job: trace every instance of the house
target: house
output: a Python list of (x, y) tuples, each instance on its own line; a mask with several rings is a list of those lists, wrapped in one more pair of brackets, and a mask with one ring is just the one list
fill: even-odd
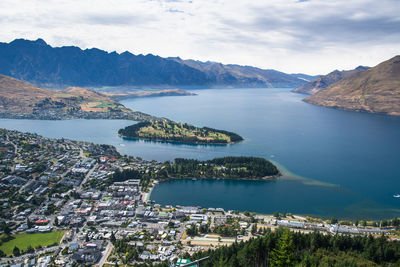
[(75, 252), (72, 256), (72, 261), (77, 263), (84, 264), (93, 264), (97, 263), (100, 259), (102, 255), (101, 252), (92, 250), (90, 249), (79, 249), (79, 250)]
[(143, 251), (141, 255), (140, 254), (139, 258), (144, 261), (148, 259), (150, 259), (151, 253), (148, 251)]
[(72, 227), (79, 227), (83, 226), (84, 221), (82, 217), (76, 217), (71, 219), (69, 224), (71, 228)]
[(304, 228), (305, 226), (303, 222), (293, 221), (282, 220), (278, 220), (277, 223), (280, 226), (295, 228)]
[(70, 243), (69, 246), (69, 250), (71, 251), (75, 251), (79, 249), (79, 244), (77, 243)]
[(194, 214), (199, 213), (200, 210), (199, 207), (193, 207), (189, 206), (187, 207), (181, 207), (180, 211), (186, 214)]
[(103, 240), (92, 240), (89, 242), (84, 244), (84, 245), (86, 248), (87, 249), (96, 250), (98, 251), (102, 249), (104, 242)]
[(49, 220), (38, 220), (34, 222), (36, 223), (34, 224), (39, 225), (45, 225), (49, 223)]
[(37, 226), (37, 228), (38, 232), (43, 233), (51, 232), (52, 231), (52, 227), (50, 226)]
[(27, 170), (25, 169), (29, 168), (25, 165), (16, 164), (15, 168), (15, 172), (23, 172)]

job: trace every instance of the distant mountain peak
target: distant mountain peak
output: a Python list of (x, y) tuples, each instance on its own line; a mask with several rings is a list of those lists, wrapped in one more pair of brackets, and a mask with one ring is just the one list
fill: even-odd
[(43, 39), (39, 38), (34, 42), (38, 45), (45, 46), (47, 46), (47, 44)]
[(140, 55), (135, 55), (127, 51), (120, 54), (113, 52), (109, 52), (96, 48), (83, 49), (73, 46), (53, 47), (47, 44), (44, 40), (40, 38), (34, 41), (22, 39), (17, 39), (9, 43), (0, 43), (0, 73), (44, 87), (58, 87), (79, 86), (83, 87), (90, 86), (94, 87), (109, 86), (122, 86), (151, 87), (156, 86), (165, 88), (172, 87), (233, 87), (295, 87), (305, 83), (304, 79), (298, 78), (289, 74), (273, 70), (267, 70), (248, 66), (232, 65), (225, 65), (221, 63), (208, 61), (204, 62), (193, 60), (183, 60), (179, 57), (173, 58), (163, 58), (154, 54)]
[(322, 90), (329, 86), (354, 73), (364, 71), (370, 68), (368, 67), (363, 66), (359, 66), (355, 69), (351, 70), (344, 70), (340, 71), (336, 69), (336, 70), (333, 71), (326, 75), (322, 75), (317, 78), (294, 89), (293, 91), (298, 93), (309, 94), (314, 94), (321, 90)]
[(355, 70), (366, 70), (370, 68), (370, 67), (360, 65), (360, 67), (359, 65), (356, 69), (355, 67)]

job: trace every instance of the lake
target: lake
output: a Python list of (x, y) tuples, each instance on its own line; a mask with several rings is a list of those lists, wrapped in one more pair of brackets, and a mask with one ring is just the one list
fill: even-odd
[(221, 207), (227, 209), (256, 211), (261, 213), (288, 212), (326, 217), (379, 219), (400, 216), (400, 199), (394, 198), (394, 194), (400, 193), (399, 165), (400, 161), (400, 118), (396, 117), (337, 110), (310, 105), (302, 101), (303, 95), (295, 94), (286, 89), (209, 89), (194, 91), (198, 96), (161, 97), (123, 100), (123, 104), (132, 109), (182, 122), (186, 122), (199, 126), (206, 126), (235, 132), (244, 137), (245, 141), (238, 144), (223, 146), (213, 146), (163, 143), (159, 142), (124, 140), (117, 136), (118, 129), (133, 123), (125, 120), (72, 120), (64, 121), (0, 120), (0, 127), (38, 133), (47, 137), (60, 137), (115, 145), (121, 153), (137, 156), (147, 159), (170, 160), (179, 157), (203, 159), (233, 155), (255, 156), (264, 157), (279, 164), (286, 174), (276, 181), (174, 180), (159, 184), (152, 192), (151, 199), (161, 204), (198, 205), (204, 207)]

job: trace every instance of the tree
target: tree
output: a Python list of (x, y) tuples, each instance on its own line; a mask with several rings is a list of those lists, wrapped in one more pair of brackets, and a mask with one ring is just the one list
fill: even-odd
[[(86, 233), (85, 238), (85, 242), (89, 242), (89, 237), (88, 233)], [(114, 240), (113, 244), (115, 242)], [(115, 239), (115, 236), (114, 237)]]
[(331, 224), (337, 224), (338, 223), (338, 219), (336, 218), (332, 218), (331, 220)]
[(11, 232), (11, 230), (6, 222), (2, 221), (4, 222), (1, 222), (0, 229), (7, 235), (9, 235)]
[(257, 223), (254, 223), (252, 226), (251, 232), (253, 236), (257, 231)]
[(31, 219), (27, 218), (27, 226), (28, 228), (32, 228), (33, 224), (30, 220)]
[(57, 217), (56, 215), (54, 222), (54, 224), (55, 226), (59, 226), (59, 222)]
[(191, 225), (191, 227), (186, 230), (187, 235), (191, 236), (195, 236), (198, 232), (198, 230), (196, 226), (195, 225)]
[(111, 235), (110, 240), (112, 244), (115, 244), (116, 240), (116, 238), (114, 234), (114, 232), (112, 232)]
[(13, 255), (16, 256), (20, 256), (20, 250), (16, 245), (13, 250)]
[(272, 251), (271, 258), (271, 266), (274, 267), (284, 267), (293, 266), (294, 264), (294, 250), (293, 239), (291, 231), (288, 229), (284, 229), (275, 249)]
[(69, 251), (69, 249), (70, 248), (66, 247), (62, 250), (61, 254), (63, 255), (67, 255)]
[(32, 247), (30, 244), (27, 248), (26, 252), (29, 253), (33, 253), (35, 251), (33, 247)]

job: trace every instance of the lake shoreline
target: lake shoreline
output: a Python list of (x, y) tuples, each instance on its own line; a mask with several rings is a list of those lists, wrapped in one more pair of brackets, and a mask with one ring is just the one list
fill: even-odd
[(214, 89), (197, 91), (198, 97), (145, 98), (120, 101), (128, 108), (141, 111), (159, 117), (164, 116), (175, 121), (185, 121), (194, 125), (208, 125), (212, 127), (229, 129), (246, 137), (246, 141), (236, 145), (194, 144), (185, 144), (137, 140), (124, 140), (117, 135), (118, 129), (126, 127), (136, 122), (123, 120), (88, 120), (82, 119), (57, 121), (1, 119), (0, 123), (4, 128), (28, 132), (34, 132), (49, 138), (61, 138), (115, 145), (121, 154), (162, 162), (182, 158), (209, 160), (216, 157), (246, 155), (276, 160), (298, 176), (283, 173), (275, 182), (214, 181), (215, 183), (202, 181), (197, 183), (191, 181), (173, 182), (157, 186), (151, 193), (151, 198), (162, 204), (180, 203), (186, 205), (218, 206), (227, 209), (251, 210), (268, 214), (276, 211), (297, 214), (311, 214), (315, 216), (334, 216), (338, 218), (352, 217), (374, 219), (400, 217), (399, 199), (393, 197), (400, 185), (397, 173), (400, 144), (397, 139), (400, 128), (400, 118), (396, 117), (339, 110), (310, 105), (302, 101), (302, 96), (285, 89), (244, 89), (224, 90)]
[(189, 142), (170, 140), (154, 139), (138, 137), (130, 137), (119, 134), (118, 135), (120, 138), (127, 140), (139, 140), (152, 142), (163, 143), (182, 144), (200, 146), (227, 146), (236, 144), (244, 141), (245, 139), (241, 140), (243, 141), (224, 143), (216, 143), (196, 142)]
[(251, 177), (245, 178), (234, 178), (214, 177), (181, 177), (183, 178), (175, 177), (169, 177), (162, 180), (156, 180), (160, 183), (169, 181), (174, 180), (193, 180), (191, 181), (200, 180), (226, 180), (245, 181), (273, 181), (277, 180), (280, 176), (283, 176), (281, 174), (277, 174), (277, 175), (266, 176), (258, 178), (249, 178)]

